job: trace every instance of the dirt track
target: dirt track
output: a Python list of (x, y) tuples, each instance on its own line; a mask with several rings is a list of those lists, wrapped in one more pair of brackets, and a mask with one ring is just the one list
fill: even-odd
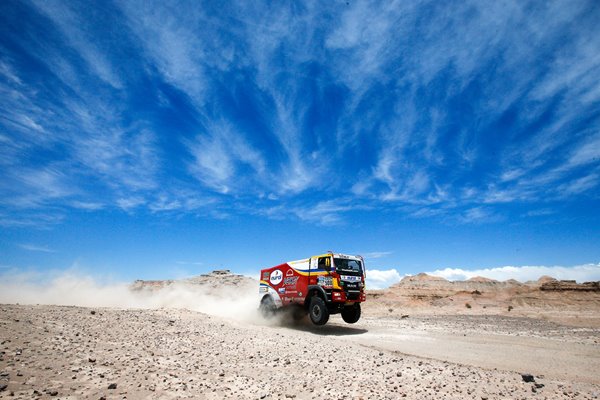
[(401, 320), (388, 318), (365, 318), (359, 326), (369, 327), (368, 332), (353, 339), (358, 343), (375, 348), (401, 352), (407, 354), (487, 368), (526, 372), (551, 378), (577, 382), (600, 383), (597, 371), (600, 371), (600, 330), (589, 328), (574, 328), (534, 319), (476, 315), (472, 316), (417, 316)]
[[(0, 393), (0, 398), (128, 398), (298, 398), (474, 398), (597, 398), (600, 388), (598, 379), (591, 375), (598, 367), (600, 348), (597, 331), (583, 332), (568, 328), (532, 324), (532, 329), (521, 330), (519, 335), (479, 333), (470, 320), (422, 317), (399, 320), (366, 318), (354, 326), (344, 325), (335, 315), (329, 325), (317, 330), (307, 323), (296, 325), (270, 325), (223, 319), (185, 310), (125, 310), (46, 306), (24, 306), (2, 305), (0, 309), (0, 339), (2, 354), (0, 362), (0, 388), (7, 385)], [(521, 351), (507, 352), (518, 342), (527, 349), (534, 349), (549, 361), (539, 372), (514, 368), (505, 361)], [(562, 364), (552, 364), (554, 352), (561, 349), (567, 354), (576, 349)], [(486, 364), (491, 349), (496, 349), (497, 370)], [(502, 321), (496, 324), (492, 318), (487, 325), (492, 329), (524, 321)], [(520, 372), (534, 372), (536, 383), (524, 383)], [(476, 351), (462, 352), (470, 346), (484, 350), (481, 358)], [(580, 360), (581, 367), (573, 371), (568, 370)], [(530, 359), (530, 353), (523, 353), (521, 358)]]

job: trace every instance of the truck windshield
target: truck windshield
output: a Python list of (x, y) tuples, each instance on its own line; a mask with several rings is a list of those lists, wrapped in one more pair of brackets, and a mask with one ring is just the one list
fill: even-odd
[(342, 273), (350, 275), (362, 275), (362, 267), (361, 262), (357, 260), (349, 259), (334, 258), (335, 268), (338, 273)]

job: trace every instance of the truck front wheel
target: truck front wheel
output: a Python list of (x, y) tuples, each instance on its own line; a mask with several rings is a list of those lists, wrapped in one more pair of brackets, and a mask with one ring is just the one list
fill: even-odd
[(323, 299), (317, 296), (312, 296), (309, 307), (309, 315), (312, 322), (316, 325), (325, 325), (329, 318), (329, 311)]
[(355, 303), (354, 305), (350, 306), (344, 307), (341, 313), (343, 320), (347, 323), (351, 323), (349, 324), (356, 323), (360, 318), (361, 314), (361, 310), (360, 303)]

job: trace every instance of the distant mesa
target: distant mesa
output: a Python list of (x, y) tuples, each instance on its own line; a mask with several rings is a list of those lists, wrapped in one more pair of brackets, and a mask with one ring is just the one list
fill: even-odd
[(522, 283), (514, 279), (499, 281), (485, 277), (477, 276), (464, 281), (450, 281), (438, 276), (434, 276), (424, 273), (420, 273), (412, 276), (406, 276), (399, 282), (376, 295), (383, 299), (413, 302), (420, 304), (427, 303), (433, 305), (441, 305), (448, 304), (465, 296), (477, 295), (483, 301), (487, 301), (486, 307), (490, 307), (497, 303), (510, 304), (510, 299), (523, 299), (522, 302), (535, 303), (544, 298), (544, 293), (559, 292), (583, 293), (588, 292), (600, 292), (600, 282), (588, 282), (579, 284), (574, 281), (560, 281), (548, 276), (542, 276), (538, 280)]
[(469, 279), (466, 281), (473, 282), (498, 282), (496, 280), (479, 276), (477, 276)]
[(514, 285), (521, 285), (521, 282), (518, 281), (514, 279), (509, 279), (503, 282)]
[(556, 281), (556, 279), (552, 277), (545, 275), (539, 278), (537, 282), (540, 284), (544, 284), (543, 283)]
[(436, 276), (429, 275), (425, 273), (418, 273), (420, 274), (405, 277), (398, 283), (401, 284), (407, 284), (415, 282), (425, 283), (430, 282), (450, 282), (444, 278)]
[(222, 270), (215, 270), (210, 273), (213, 275), (226, 275), (231, 274), (231, 271), (229, 269), (226, 269)]
[(572, 280), (550, 280), (552, 281), (547, 281), (541, 284), (540, 290), (545, 291), (573, 291), (596, 292), (600, 292), (600, 281), (592, 282), (587, 282), (579, 284)]
[(445, 278), (437, 276), (429, 275), (425, 273), (419, 273), (419, 274), (412, 276), (411, 276), (404, 278), (408, 280), (427, 281), (447, 281)]

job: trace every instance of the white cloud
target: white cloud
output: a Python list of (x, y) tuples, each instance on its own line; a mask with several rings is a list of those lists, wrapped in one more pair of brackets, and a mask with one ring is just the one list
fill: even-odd
[(536, 280), (545, 275), (561, 280), (575, 280), (579, 282), (592, 281), (600, 281), (600, 263), (596, 264), (586, 264), (569, 267), (559, 266), (509, 266), (479, 269), (468, 270), (460, 268), (450, 268), (440, 269), (427, 273), (431, 275), (439, 276), (449, 280), (464, 280), (479, 276), (502, 281), (510, 279), (514, 279), (521, 282), (525, 282), (531, 280)]
[(47, 246), (42, 246), (31, 244), (19, 244), (19, 245), (22, 249), (34, 252), (36, 252), (55, 253), (56, 251), (52, 249)]
[(366, 259), (376, 259), (385, 257), (392, 254), (394, 252), (388, 251), (374, 251), (376, 252), (372, 252), (364, 253), (363, 256)]
[[(434, 217), (471, 224), (499, 221), (501, 203), (551, 198), (562, 201), (596, 189), (600, 182), (599, 170), (587, 171), (598, 161), (600, 137), (593, 117), (582, 132), (571, 129), (592, 114), (598, 99), (599, 42), (597, 25), (573, 25), (572, 20), (590, 23), (583, 13), (588, 4), (554, 3), (538, 7), (532, 20), (527, 3), (515, 1), (496, 4), (465, 3), (455, 7), (433, 7), (429, 4), (400, 2), (336, 4), (302, 3), (296, 8), (283, 4), (239, 3), (215, 9), (184, 4), (174, 8), (159, 2), (120, 2), (113, 21), (95, 20), (72, 4), (36, 3), (36, 8), (53, 21), (48, 27), (52, 41), (31, 31), (21, 37), (36, 38), (21, 46), (52, 72), (46, 88), (21, 76), (22, 68), (8, 56), (0, 62), (0, 93), (6, 105), (0, 110), (9, 129), (21, 135), (18, 141), (0, 133), (7, 172), (20, 170), (29, 197), (4, 195), (5, 203), (17, 198), (22, 206), (65, 205), (91, 209), (102, 204), (132, 210), (142, 206), (153, 211), (194, 210), (204, 203), (195, 196), (179, 195), (171, 172), (192, 174), (200, 184), (179, 175), (181, 186), (212, 190), (228, 196), (230, 208), (266, 207), (258, 202), (247, 202), (239, 196), (270, 196), (269, 210), (249, 210), (254, 214), (293, 216), (316, 223), (335, 223), (357, 203), (389, 208), (385, 201), (423, 206), (407, 214), (417, 218)], [(187, 144), (194, 162), (187, 170), (162, 154), (163, 132), (152, 130), (152, 118), (127, 107), (137, 81), (149, 83), (147, 104), (153, 101), (151, 88), (162, 93), (161, 108), (181, 111), (174, 97), (180, 95), (192, 127), (172, 134), (187, 138), (202, 133)], [(27, 159), (58, 144), (66, 153), (61, 175), (37, 164), (33, 180), (27, 180)], [(514, 124), (489, 158), (481, 133), (515, 107)], [(464, 99), (478, 118), (474, 128), (467, 114), (458, 124), (451, 106), (456, 98)], [(260, 122), (260, 128), (244, 126), (231, 110), (247, 103), (252, 103), (249, 118)], [(330, 192), (340, 197), (354, 194), (360, 201), (332, 203)], [(332, 90), (341, 93), (339, 111), (327, 93)], [(108, 24), (114, 29), (97, 34), (94, 24)], [(547, 126), (529, 132), (546, 113)], [(478, 92), (473, 101), (464, 88), (471, 84)], [(473, 170), (485, 157), (490, 170)], [(170, 97), (164, 84), (177, 93)], [(53, 88), (52, 79), (63, 81)], [(120, 62), (127, 53), (127, 66)], [(310, 196), (297, 196), (314, 189)], [(69, 201), (74, 194), (81, 202)], [(356, 166), (346, 168), (352, 158)]]
[(65, 217), (64, 215), (54, 213), (50, 214), (38, 213), (27, 213), (18, 215), (12, 214), (9, 216), (0, 212), (0, 226), (5, 227), (31, 228), (42, 229), (46, 229), (63, 221)]
[[(442, 277), (451, 281), (460, 280), (466, 280), (475, 277), (483, 277), (500, 281), (504, 281), (510, 279), (514, 279), (520, 282), (534, 281), (545, 275), (560, 280), (576, 280), (577, 282), (600, 281), (600, 263), (592, 264), (594, 263), (569, 267), (559, 266), (510, 266), (476, 269), (448, 268), (425, 272), (430, 275)], [(367, 268), (367, 289), (384, 289), (398, 282), (406, 275), (402, 275), (394, 268), (385, 270), (371, 269)]]
[(569, 197), (568, 196), (581, 193), (591, 189), (597, 186), (600, 179), (600, 171), (598, 172), (594, 172), (588, 175), (563, 184), (558, 187), (559, 196)]
[[(207, 132), (197, 136), (195, 141), (185, 143), (196, 161), (190, 166), (190, 171), (205, 185), (221, 193), (237, 193), (254, 189), (252, 183), (266, 183), (263, 175), (265, 171), (265, 161), (260, 151), (251, 146), (245, 138), (243, 132), (238, 131), (231, 123), (223, 120), (209, 122)], [(240, 169), (246, 166), (250, 167), (244, 179), (240, 179)]]
[(568, 162), (570, 166), (578, 166), (586, 164), (600, 161), (600, 132), (592, 136), (587, 140), (580, 146), (574, 150), (570, 157)]
[(62, 172), (59, 165), (36, 168), (13, 166), (12, 170), (6, 173), (4, 181), (0, 183), (0, 190), (3, 190), (5, 194), (11, 194), (0, 201), (0, 203), (9, 204), (21, 208), (37, 208), (53, 201), (60, 199), (64, 199), (75, 194), (78, 189), (69, 182), (69, 176)]
[(77, 146), (75, 157), (90, 169), (92, 173), (97, 174), (108, 186), (119, 187), (133, 191), (147, 189), (153, 189), (158, 186), (154, 176), (160, 165), (160, 160), (158, 156), (157, 137), (153, 132), (146, 129), (136, 127), (126, 130), (109, 125), (106, 130), (88, 132), (88, 135), (75, 139)]
[(81, 201), (73, 201), (69, 204), (73, 207), (80, 209), (91, 211), (103, 209), (106, 206), (102, 203), (95, 202)]
[(97, 38), (89, 34), (89, 31), (81, 28), (86, 26), (87, 22), (83, 20), (75, 13), (70, 9), (68, 3), (51, 3), (43, 1), (35, 1), (35, 6), (55, 23), (63, 33), (65, 38), (87, 63), (89, 67), (96, 73), (98, 77), (115, 88), (122, 88), (122, 84), (115, 69), (106, 56), (96, 45)]
[(485, 223), (496, 222), (502, 219), (502, 217), (496, 214), (490, 209), (482, 207), (474, 207), (464, 211), (464, 212), (456, 217), (460, 223), (470, 224)]
[(276, 219), (288, 218), (292, 214), (301, 220), (321, 225), (333, 225), (343, 223), (342, 214), (356, 210), (365, 210), (370, 206), (353, 204), (351, 199), (343, 198), (345, 199), (327, 200), (307, 205), (289, 204), (279, 205), (262, 210), (260, 214)]
[(136, 196), (131, 196), (133, 197), (121, 198), (117, 199), (116, 204), (121, 208), (126, 211), (133, 209), (146, 203), (146, 201), (144, 198)]
[(367, 268), (366, 273), (366, 285), (367, 289), (382, 289), (386, 288), (395, 283), (399, 282), (402, 277), (396, 269), (383, 270), (371, 269)]

